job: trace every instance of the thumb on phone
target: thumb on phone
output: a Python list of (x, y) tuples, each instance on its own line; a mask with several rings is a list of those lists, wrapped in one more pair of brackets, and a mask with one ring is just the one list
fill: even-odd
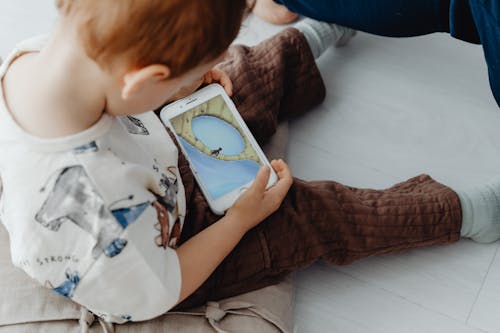
[(268, 166), (264, 166), (259, 169), (259, 170), (254, 181), (254, 182), (251, 187), (253, 189), (258, 193), (263, 193), (265, 190), (269, 179), (270, 173), (270, 169)]

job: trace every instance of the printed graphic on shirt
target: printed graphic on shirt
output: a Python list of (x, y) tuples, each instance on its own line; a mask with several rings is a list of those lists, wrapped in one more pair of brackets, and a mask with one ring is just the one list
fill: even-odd
[(162, 197), (163, 201), (166, 205), (167, 209), (172, 213), (177, 209), (177, 196), (179, 188), (178, 184), (178, 180), (176, 176), (176, 167), (171, 166), (167, 168), (168, 175), (163, 173), (161, 175), (160, 185), (165, 191), (165, 196)]
[(119, 117), (120, 121), (124, 124), (128, 132), (132, 134), (141, 135), (149, 135), (149, 132), (142, 122), (139, 119), (132, 116), (126, 116), (122, 117)]
[(77, 154), (79, 154), (89, 152), (94, 152), (98, 151), (98, 147), (95, 141), (93, 141), (89, 143), (73, 149), (73, 151)]
[(50, 282), (51, 281), (46, 281), (46, 287), (50, 288), (51, 289), (57, 293), (63, 296), (70, 298), (72, 297), (77, 286), (80, 281), (81, 280), (78, 272), (76, 271), (72, 271), (68, 269), (65, 273), (66, 276), (66, 280), (60, 285), (54, 288)]
[(73, 254), (67, 254), (65, 255), (51, 255), (35, 257), (30, 259), (26, 258), (20, 259), (14, 263), (19, 267), (29, 267), (33, 265), (40, 266), (50, 265), (55, 264), (64, 264), (73, 263), (77, 264), (80, 260), (79, 257)]
[[(164, 205), (157, 201), (154, 201), (153, 206), (157, 212), (158, 223), (156, 223), (153, 227), (161, 233), (155, 237), (155, 244), (160, 247), (166, 248), (167, 246), (172, 248), (176, 248), (181, 233), (180, 220), (174, 220), (173, 215), (168, 212)], [(170, 227), (170, 221), (171, 219), (175, 221), (171, 233), (169, 233)]]
[[(124, 229), (128, 227), (132, 223), (136, 221), (139, 217), (147, 208), (151, 203), (148, 201), (143, 203), (128, 207), (111, 210), (112, 214), (113, 214), (117, 221), (122, 227)], [(130, 200), (133, 199), (133, 195), (128, 197)]]
[(115, 322), (121, 324), (128, 322), (132, 322), (133, 320), (132, 316), (130, 314), (115, 316), (116, 315), (111, 315), (107, 313), (97, 311), (94, 314), (99, 317), (108, 322)]
[[(111, 210), (106, 207), (104, 201), (94, 187), (82, 166), (71, 166), (63, 169), (58, 175), (53, 187), (48, 193), (46, 200), (35, 216), (35, 220), (48, 229), (57, 232), (64, 222), (72, 222), (93, 236), (98, 241), (92, 251), (92, 256), (96, 259), (103, 251), (107, 257), (112, 257), (120, 253), (126, 245), (127, 241), (119, 237), (125, 228), (135, 221), (151, 203), (146, 202), (124, 208)], [(46, 192), (48, 188), (44, 187), (39, 191)], [(132, 194), (125, 199), (134, 199)]]
[[(155, 242), (158, 246), (176, 248), (181, 232), (181, 228), (177, 197), (179, 188), (178, 181), (176, 174), (176, 167), (172, 166), (166, 168), (167, 174), (161, 173), (160, 185), (165, 191), (165, 196), (157, 196), (157, 198), (160, 203), (157, 204), (153, 203), (153, 205), (156, 209), (159, 222), (155, 225), (155, 229), (159, 230), (160, 234), (155, 238)], [(168, 233), (170, 220), (171, 218), (174, 222), (171, 233)], [(153, 169), (158, 172), (159, 170), (154, 164)]]
[(127, 244), (127, 240), (119, 238), (117, 238), (113, 240), (111, 244), (106, 247), (104, 251), (105, 255), (109, 257), (113, 257), (119, 254)]
[(121, 315), (121, 317), (122, 319), (128, 321), (126, 322), (131, 322), (132, 320), (132, 316), (130, 315)]

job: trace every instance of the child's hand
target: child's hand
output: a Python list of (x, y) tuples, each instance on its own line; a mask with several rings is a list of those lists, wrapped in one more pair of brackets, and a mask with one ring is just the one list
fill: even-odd
[(279, 180), (275, 185), (267, 190), (265, 189), (269, 179), (270, 171), (267, 166), (260, 169), (254, 182), (250, 188), (241, 196), (227, 212), (225, 216), (232, 216), (231, 221), (235, 221), (241, 224), (245, 232), (254, 227), (279, 208), (293, 182), (293, 179), (288, 165), (283, 160), (272, 160), (271, 165), (278, 175)]
[(229, 96), (232, 96), (233, 90), (232, 82), (227, 73), (221, 70), (214, 67), (204, 75), (202, 79), (204, 84), (219, 83), (224, 89)]
[(185, 97), (191, 94), (201, 87), (201, 85), (205, 84), (218, 83), (223, 86), (224, 89), (229, 96), (232, 96), (233, 88), (232, 83), (229, 77), (225, 72), (221, 70), (216, 68), (212, 68), (199, 79), (191, 85), (186, 87), (183, 87), (167, 102), (171, 102)]

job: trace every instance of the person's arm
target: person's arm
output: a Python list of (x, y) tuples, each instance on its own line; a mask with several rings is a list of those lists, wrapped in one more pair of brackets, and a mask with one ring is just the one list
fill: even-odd
[(269, 189), (265, 189), (269, 176), (269, 168), (265, 167), (260, 170), (252, 186), (243, 194), (220, 220), (193, 237), (177, 249), (177, 253), (181, 268), (182, 282), (179, 302), (181, 302), (196, 290), (209, 276), (238, 243), (246, 232), (258, 224), (278, 209), (293, 181), (290, 171), (285, 162), (279, 160), (271, 163), (279, 178), (277, 184)]

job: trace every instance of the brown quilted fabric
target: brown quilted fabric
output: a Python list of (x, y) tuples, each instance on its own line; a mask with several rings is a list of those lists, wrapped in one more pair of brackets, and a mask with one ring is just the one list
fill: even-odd
[(325, 96), (325, 86), (308, 45), (302, 34), (294, 28), (289, 28), (281, 33), (264, 41), (256, 47), (249, 47), (241, 45), (232, 46), (229, 50), (226, 61), (218, 66), (227, 72), (231, 79), (235, 88), (232, 98), (242, 116), (255, 137), (261, 145), (268, 140), (275, 131), (279, 120), (289, 119), (307, 111), (322, 101)]
[[(438, 183), (425, 174), (384, 190), (357, 189), (331, 181), (306, 182), (296, 179), (280, 209), (254, 229), (250, 231), (203, 285), (177, 308), (186, 308), (202, 304), (208, 300), (216, 300), (271, 285), (290, 272), (307, 266), (321, 259), (334, 264), (345, 264), (368, 256), (395, 252), (418, 247), (451, 243), (459, 240), (461, 224), (461, 209), (458, 197), (450, 188)], [(307, 43), (301, 33), (294, 29), (289, 29), (255, 47), (238, 46), (231, 48), (227, 61), (220, 66), (232, 77), (235, 89), (234, 100), (240, 112), (259, 142), (262, 143), (274, 133), (279, 120), (302, 113), (323, 100), (325, 92), (323, 83)], [(185, 241), (220, 218), (212, 214), (194, 179), (184, 158), (180, 156), (180, 169), (186, 189), (188, 209), (181, 242)]]

